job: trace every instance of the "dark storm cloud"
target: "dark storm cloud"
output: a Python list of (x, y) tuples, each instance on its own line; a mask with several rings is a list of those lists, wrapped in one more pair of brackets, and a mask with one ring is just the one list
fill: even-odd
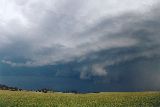
[[(131, 84), (134, 87), (142, 85), (148, 87), (158, 87), (160, 70), (159, 66), (160, 40), (160, 33), (159, 31), (160, 27), (159, 3), (156, 5), (151, 5), (157, 2), (156, 0), (140, 1), (130, 0), (130, 2), (125, 1), (119, 2), (115, 0), (113, 4), (112, 0), (100, 2), (101, 1), (79, 1), (71, 0), (67, 1), (63, 0), (61, 2), (48, 0), (44, 4), (44, 1), (30, 0), (28, 2), (17, 0), (3, 3), (0, 4), (7, 5), (7, 9), (1, 6), (0, 10), (6, 10), (6, 14), (2, 11), (0, 11), (0, 59), (3, 64), (8, 64), (14, 67), (39, 67), (53, 65), (66, 64), (66, 66), (71, 62), (73, 62), (67, 70), (63, 69), (54, 71), (56, 76), (78, 76), (82, 79), (95, 79), (96, 82), (100, 76), (100, 80), (104, 80), (104, 83), (114, 84), (127, 85)], [(147, 82), (141, 81), (142, 79), (146, 80), (147, 76), (148, 78)], [(128, 7), (131, 2), (132, 6)], [(148, 69), (144, 69), (146, 65)], [(151, 85), (147, 85), (148, 82)], [(151, 83), (155, 82), (154, 85)]]
[[(120, 38), (117, 36), (129, 38), (127, 37), (133, 38), (138, 41), (135, 45), (128, 47), (117, 47), (110, 49), (104, 50), (97, 53), (93, 53), (83, 59), (81, 63), (85, 63), (80, 68), (80, 78), (85, 79), (91, 79), (94, 77), (100, 76), (101, 78), (100, 84), (102, 83), (106, 84), (110, 84), (108, 86), (117, 88), (117, 90), (152, 90), (159, 90), (160, 88), (159, 84), (160, 80), (159, 78), (160, 72), (160, 67), (159, 69), (160, 63), (160, 34), (159, 30), (160, 28), (160, 24), (159, 19), (160, 17), (157, 10), (158, 8), (156, 7), (151, 10), (148, 14), (138, 15), (140, 14), (125, 14), (119, 17), (117, 17), (113, 19), (111, 19), (114, 23), (118, 23), (123, 22), (122, 28), (120, 31), (111, 33), (109, 36), (113, 38)], [(108, 20), (104, 20), (91, 29), (92, 30), (87, 31), (87, 34), (91, 33), (95, 34), (96, 33), (98, 34), (105, 31), (104, 29), (108, 27), (108, 22), (110, 23), (111, 21), (107, 19)], [(97, 82), (97, 79), (95, 79), (95, 82)], [(99, 27), (101, 29), (96, 29)]]
[[(88, 78), (88, 76), (107, 76), (108, 72), (107, 67), (130, 61), (141, 58), (155, 59), (159, 58), (160, 48), (160, 40), (159, 42), (160, 35), (159, 31), (160, 27), (159, 18), (157, 17), (160, 17), (156, 11), (154, 14), (154, 9), (147, 14), (140, 15), (138, 14), (125, 14), (119, 17), (114, 17), (116, 18), (104, 20), (88, 31), (87, 30), (87, 34), (93, 33), (94, 34), (100, 34), (103, 32), (104, 37), (101, 38), (104, 38), (100, 41), (106, 42), (104, 41), (108, 42), (107, 39), (114, 38), (114, 40), (116, 40), (115, 38), (121, 39), (122, 38), (132, 38), (132, 39), (137, 41), (137, 43), (129, 47), (118, 47), (117, 45), (115, 48), (113, 43), (112, 46), (114, 47), (107, 49), (103, 49), (100, 47), (97, 47), (101, 49), (104, 51), (99, 51), (99, 53), (106, 51), (106, 53), (104, 54), (100, 54), (100, 56), (96, 55), (93, 55), (93, 60), (91, 55), (86, 57), (87, 61), (90, 56), (92, 61), (91, 60), (89, 64), (84, 65), (81, 70), (81, 78)], [(108, 38), (105, 38), (107, 34), (105, 29), (107, 29), (107, 28), (110, 24), (108, 25), (108, 21), (110, 23), (112, 19), (112, 23), (116, 23), (122, 24), (122, 29), (119, 31), (115, 30), (115, 32), (111, 32)], [(154, 69), (153, 67), (153, 70), (159, 72), (159, 69)], [(145, 72), (143, 69), (141, 72)], [(145, 67), (143, 64), (142, 68)]]
[[(109, 49), (123, 47), (129, 47), (133, 46), (137, 44), (137, 39), (130, 36), (123, 36), (125, 35), (117, 36), (111, 36), (117, 33), (122, 32), (122, 28), (123, 24), (128, 25), (125, 23), (132, 24), (121, 18), (115, 17), (128, 12), (132, 13), (143, 7), (139, 14), (143, 14), (151, 8), (156, 1), (136, 1), (130, 0), (130, 2), (125, 1), (121, 2), (111, 0), (107, 1), (94, 1), (94, 2), (90, 0), (86, 1), (77, 1), (71, 0), (67, 1), (63, 0), (62, 1), (52, 0), (42, 1), (32, 0), (26, 1), (15, 0), (13, 1), (1, 1), (1, 7), (0, 16), (1, 21), (0, 26), (1, 30), (0, 31), (0, 50), (3, 54), (0, 55), (3, 63), (7, 63), (16, 66), (38, 66), (53, 65), (59, 62), (68, 62), (73, 60), (76, 58), (80, 58), (88, 54), (93, 52), (97, 52), (105, 49)], [(26, 60), (26, 62), (18, 63), (14, 60), (12, 60), (18, 56), (19, 56)], [(106, 17), (110, 22), (106, 26), (106, 21), (103, 25), (103, 20), (104, 22)], [(126, 6), (132, 3), (130, 7)], [(136, 20), (131, 18), (131, 22), (132, 21)], [(101, 24), (96, 25), (99, 21)]]

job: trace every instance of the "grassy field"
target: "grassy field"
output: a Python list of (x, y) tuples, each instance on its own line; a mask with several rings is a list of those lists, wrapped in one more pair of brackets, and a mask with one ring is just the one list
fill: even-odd
[(158, 92), (122, 92), (124, 93), (118, 92), (113, 92), (109, 93), (109, 92), (104, 93), (100, 93), (80, 94), (74, 94), (54, 93), (44, 93), (34, 92), (30, 92), (6, 91), (0, 91), (0, 107), (160, 107), (160, 93)]

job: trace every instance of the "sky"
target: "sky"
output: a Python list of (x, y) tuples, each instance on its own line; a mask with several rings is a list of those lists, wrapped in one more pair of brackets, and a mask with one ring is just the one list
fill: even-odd
[(11, 86), (15, 86), (20, 88), (29, 89), (50, 88), (61, 91), (68, 90), (74, 90), (87, 92), (92, 91), (131, 91), (154, 90), (160, 90), (160, 31), (159, 33), (160, 25), (160, 20), (159, 22), (160, 15), (159, 6), (160, 4), (158, 0), (88, 0), (0, 0), (0, 84), (5, 84)]

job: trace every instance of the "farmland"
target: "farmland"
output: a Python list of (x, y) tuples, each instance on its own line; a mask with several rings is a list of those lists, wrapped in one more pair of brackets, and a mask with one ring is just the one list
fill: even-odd
[(130, 107), (155, 107), (160, 106), (160, 93), (158, 92), (108, 92), (94, 93), (82, 94), (62, 93), (47, 93), (35, 92), (15, 91), (7, 91), (1, 90), (0, 93), (0, 107), (125, 107), (123, 106)]

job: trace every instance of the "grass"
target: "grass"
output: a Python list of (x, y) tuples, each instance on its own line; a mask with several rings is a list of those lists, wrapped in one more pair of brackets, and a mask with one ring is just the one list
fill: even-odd
[(100, 93), (80, 94), (73, 94), (55, 93), (47, 93), (31, 92), (27, 92), (21, 91), (23, 92), (15, 91), (2, 91), (1, 89), (0, 94), (0, 107), (160, 107), (160, 93), (158, 92), (110, 92)]

